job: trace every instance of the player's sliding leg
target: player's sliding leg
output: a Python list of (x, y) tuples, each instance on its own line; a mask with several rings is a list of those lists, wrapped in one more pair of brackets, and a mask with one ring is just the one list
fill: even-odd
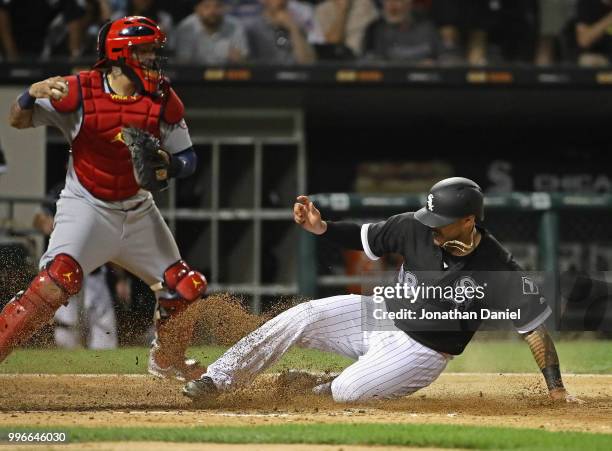
[(344, 295), (315, 300), (294, 306), (269, 321), (242, 339), (228, 350), (217, 360), (209, 366), (205, 375), (202, 379), (188, 383), (184, 390), (184, 394), (195, 399), (202, 398), (215, 389), (226, 390), (251, 381), (258, 374), (276, 362), (291, 346), (295, 345), (333, 352), (352, 358), (357, 358), (365, 353), (364, 336), (362, 329), (362, 304), (360, 295)]
[(57, 254), (45, 268), (41, 270), (24, 292), (19, 294), (8, 303), (0, 314), (0, 363), (4, 360), (15, 347), (28, 340), (34, 333), (51, 320), (59, 307), (66, 304), (69, 298), (80, 291), (83, 277), (83, 272), (78, 262), (68, 254)]
[(359, 360), (348, 367), (335, 378), (330, 384), (331, 394), (336, 402), (351, 402), (393, 398), (408, 395), (431, 384), (442, 372), (447, 367), (448, 357), (415, 341), (404, 332), (399, 330), (392, 331), (378, 331), (368, 332), (368, 350)]

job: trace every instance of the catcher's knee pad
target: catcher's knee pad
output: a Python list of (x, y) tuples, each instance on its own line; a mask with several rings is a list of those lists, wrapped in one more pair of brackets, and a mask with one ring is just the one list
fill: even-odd
[(46, 270), (49, 276), (53, 281), (59, 287), (70, 297), (78, 293), (82, 289), (83, 275), (82, 268), (78, 262), (68, 254), (59, 254), (47, 265)]
[(62, 305), (66, 304), (69, 297), (75, 295), (81, 290), (83, 278), (83, 272), (78, 262), (73, 258), (66, 254), (58, 254), (39, 273), (30, 284), (26, 291), (21, 294), (20, 298), (26, 298), (31, 302), (37, 305), (45, 304), (52, 308), (57, 309)]
[(203, 274), (190, 268), (183, 260), (179, 260), (168, 268), (164, 273), (164, 283), (167, 289), (177, 295), (169, 298), (159, 298), (159, 305), (170, 314), (180, 311), (201, 297), (206, 292), (207, 286), (207, 281)]
[(81, 267), (73, 258), (66, 254), (59, 254), (37, 275), (26, 290), (20, 293), (11, 300), (0, 314), (0, 361), (2, 361), (14, 346), (30, 338), (39, 328), (52, 319), (55, 312), (60, 306), (66, 304), (69, 297), (79, 292), (81, 288), (83, 276)]

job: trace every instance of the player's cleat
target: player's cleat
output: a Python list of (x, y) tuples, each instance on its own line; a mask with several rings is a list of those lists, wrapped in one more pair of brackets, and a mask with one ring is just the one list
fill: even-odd
[(165, 366), (160, 365), (156, 359), (156, 352), (157, 348), (154, 344), (150, 351), (148, 362), (148, 373), (159, 378), (173, 378), (183, 382), (195, 380), (201, 377), (206, 372), (206, 368), (200, 365), (199, 362), (194, 359), (187, 359)]
[(204, 400), (208, 398), (213, 398), (217, 396), (219, 392), (213, 381), (209, 376), (203, 376), (199, 379), (190, 381), (184, 386), (182, 391), (184, 395), (188, 397), (194, 401), (200, 401)]
[(196, 361), (193, 359), (186, 359), (183, 364), (177, 365), (173, 365), (163, 368), (159, 366), (152, 360), (149, 361), (148, 369), (148, 373), (159, 378), (173, 378), (183, 382), (195, 380), (202, 376), (206, 372), (206, 368), (202, 366)]
[(312, 392), (317, 395), (332, 395), (332, 391), (331, 387), (332, 383), (331, 381), (315, 386), (312, 390)]

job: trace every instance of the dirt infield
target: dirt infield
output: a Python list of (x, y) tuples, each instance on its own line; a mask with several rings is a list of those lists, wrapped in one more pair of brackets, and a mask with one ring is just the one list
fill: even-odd
[(587, 402), (581, 406), (554, 403), (548, 399), (539, 374), (444, 374), (431, 386), (411, 396), (398, 400), (346, 405), (335, 404), (329, 396), (311, 395), (305, 384), (295, 384), (289, 389), (270, 376), (261, 376), (250, 389), (222, 395), (218, 400), (196, 408), (180, 394), (181, 384), (138, 375), (0, 375), (0, 425), (64, 426), (173, 426), (270, 424), (296, 422), (308, 423), (363, 422), (438, 423), (540, 428), (551, 430), (567, 430), (612, 433), (612, 376), (592, 375), (565, 375), (567, 388)]

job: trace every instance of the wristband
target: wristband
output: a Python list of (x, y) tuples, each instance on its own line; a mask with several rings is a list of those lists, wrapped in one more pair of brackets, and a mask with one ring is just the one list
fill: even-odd
[(183, 167), (183, 163), (181, 159), (170, 154), (168, 154), (170, 158), (170, 162), (169, 166), (168, 173), (169, 178), (176, 178), (178, 174), (182, 172)]
[(169, 154), (170, 157), (170, 161), (168, 173), (170, 178), (184, 178), (192, 175), (195, 171), (197, 164), (197, 156), (193, 147), (191, 147), (175, 154)]
[(33, 109), (36, 99), (36, 98), (30, 95), (29, 92), (29, 88), (28, 88), (19, 96), (17, 100), (19, 107), (23, 110), (29, 110)]

